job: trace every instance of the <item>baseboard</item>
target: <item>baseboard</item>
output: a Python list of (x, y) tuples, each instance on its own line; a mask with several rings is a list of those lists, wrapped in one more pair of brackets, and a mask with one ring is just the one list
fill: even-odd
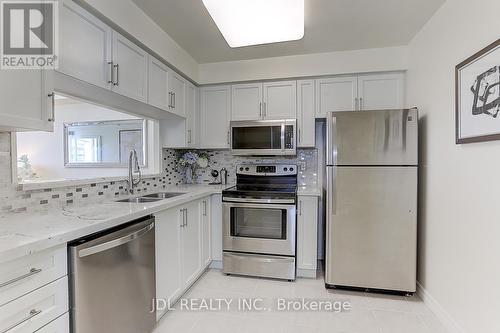
[(221, 270), (223, 267), (223, 261), (221, 260), (214, 260), (210, 263), (209, 268), (213, 269), (217, 269)]
[(453, 318), (437, 301), (418, 281), (417, 283), (417, 294), (423, 301), (426, 305), (437, 317), (446, 329), (451, 333), (467, 333)]

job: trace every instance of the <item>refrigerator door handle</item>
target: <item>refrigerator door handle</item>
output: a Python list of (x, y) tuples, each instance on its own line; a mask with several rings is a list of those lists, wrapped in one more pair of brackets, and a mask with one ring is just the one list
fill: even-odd
[(332, 216), (336, 214), (336, 167), (327, 167), (327, 197), (329, 209), (328, 213)]
[(335, 141), (336, 137), (336, 118), (331, 111), (327, 113), (326, 144), (326, 165), (335, 165), (337, 156), (337, 145)]

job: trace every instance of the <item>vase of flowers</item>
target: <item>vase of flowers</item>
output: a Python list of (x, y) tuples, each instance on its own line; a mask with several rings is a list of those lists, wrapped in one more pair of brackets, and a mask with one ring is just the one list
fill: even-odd
[(198, 168), (204, 168), (208, 167), (209, 161), (209, 156), (206, 152), (183, 151), (179, 151), (178, 156), (178, 163), (183, 169), (184, 167), (185, 173), (186, 183), (191, 184), (196, 183), (196, 172)]

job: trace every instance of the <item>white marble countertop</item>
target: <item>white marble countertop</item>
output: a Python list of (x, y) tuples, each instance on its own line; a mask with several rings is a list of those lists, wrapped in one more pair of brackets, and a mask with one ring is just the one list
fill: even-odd
[(110, 228), (135, 219), (167, 209), (210, 195), (220, 193), (225, 189), (233, 185), (184, 185), (168, 187), (161, 190), (167, 192), (185, 192), (185, 194), (172, 198), (166, 199), (151, 203), (121, 203), (112, 201), (103, 203), (81, 206), (67, 206), (60, 208), (50, 208), (46, 210), (33, 212), (11, 213), (0, 216), (0, 263), (12, 260), (30, 254), (42, 251), (51, 247), (66, 243), (84, 236)]
[(318, 187), (314, 186), (299, 186), (297, 190), (297, 194), (300, 196), (321, 196), (321, 191)]

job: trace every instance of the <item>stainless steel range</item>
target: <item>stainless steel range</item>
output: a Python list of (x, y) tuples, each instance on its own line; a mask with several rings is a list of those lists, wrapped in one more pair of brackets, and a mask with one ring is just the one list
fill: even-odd
[(237, 185), (233, 187), (223, 191), (223, 271), (227, 274), (236, 274), (294, 280), (296, 268), (296, 218), (297, 184), (297, 165), (273, 165), (253, 164), (237, 166)]

